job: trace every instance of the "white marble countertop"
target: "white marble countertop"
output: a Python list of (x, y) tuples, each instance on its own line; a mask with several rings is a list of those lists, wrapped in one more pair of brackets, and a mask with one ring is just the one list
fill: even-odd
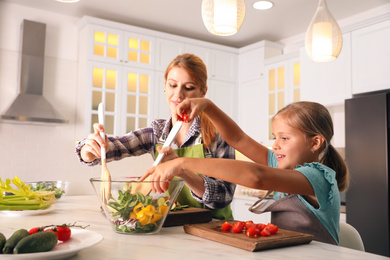
[(255, 252), (251, 252), (184, 233), (183, 226), (162, 228), (159, 234), (151, 235), (126, 235), (115, 233), (111, 228), (106, 218), (100, 210), (99, 202), (95, 196), (64, 196), (55, 205), (55, 210), (42, 215), (11, 217), (1, 216), (0, 231), (5, 232), (22, 228), (29, 228), (51, 224), (60, 224), (77, 222), (78, 225), (90, 225), (87, 229), (103, 235), (103, 241), (94, 246), (81, 251), (70, 259), (153, 259), (165, 259), (169, 260), (182, 259), (188, 260), (195, 259), (222, 259), (226, 260), (251, 259), (334, 259), (342, 260), (347, 259), (389, 259), (386, 257), (314, 241), (308, 244)]

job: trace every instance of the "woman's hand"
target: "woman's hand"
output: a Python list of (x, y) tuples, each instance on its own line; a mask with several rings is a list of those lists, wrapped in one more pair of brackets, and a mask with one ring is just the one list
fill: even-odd
[(164, 147), (159, 147), (158, 145), (157, 149), (160, 154), (163, 153), (165, 154), (162, 160), (161, 159), (161, 163), (178, 158), (179, 158), (178, 156), (173, 150), (170, 146)]
[(162, 193), (169, 189), (169, 183), (165, 182), (166, 181), (170, 181), (176, 176), (180, 177), (180, 176), (183, 171), (183, 170), (180, 166), (180, 158), (177, 159), (168, 161), (157, 166), (155, 166), (146, 171), (138, 181), (142, 181), (149, 177), (148, 181), (153, 181), (151, 186), (152, 186), (153, 193), (154, 192)]
[(190, 122), (204, 110), (206, 109), (208, 105), (211, 101), (205, 98), (192, 98), (190, 99), (186, 99), (179, 104), (176, 109), (176, 112), (179, 117), (183, 117), (184, 114), (188, 115), (188, 121)]
[(91, 162), (95, 160), (96, 159), (101, 157), (101, 147), (106, 147), (106, 151), (109, 147), (108, 139), (106, 135), (105, 134), (105, 139), (104, 141), (101, 137), (100, 132), (104, 132), (104, 127), (100, 124), (96, 123), (93, 125), (94, 129), (94, 133), (90, 134), (87, 138), (85, 142), (85, 144), (82, 148), (80, 152), (82, 159), (86, 162)]

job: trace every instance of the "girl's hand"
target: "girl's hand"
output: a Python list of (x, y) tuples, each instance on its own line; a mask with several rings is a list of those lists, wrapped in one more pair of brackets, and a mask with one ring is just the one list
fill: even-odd
[(179, 164), (180, 159), (175, 159), (177, 160), (171, 160), (162, 164), (153, 167), (146, 171), (138, 181), (142, 181), (149, 177), (148, 181), (153, 181), (151, 186), (152, 186), (153, 193), (154, 192), (162, 193), (169, 189), (169, 183), (165, 182), (166, 181), (170, 181), (176, 176), (180, 176), (183, 171)]
[(178, 116), (183, 117), (184, 114), (188, 115), (188, 121), (190, 122), (204, 110), (206, 109), (210, 101), (208, 99), (204, 98), (193, 98), (189, 99), (186, 99), (179, 104), (176, 108), (176, 112)]
[(101, 139), (100, 132), (103, 131), (104, 133), (104, 127), (100, 124), (96, 123), (93, 125), (94, 129), (94, 133), (89, 135), (86, 140), (85, 143), (80, 152), (82, 159), (86, 162), (91, 162), (95, 160), (96, 159), (101, 157), (101, 147), (105, 147), (107, 151), (109, 147), (109, 144), (107, 136), (106, 134), (105, 136), (105, 140)]

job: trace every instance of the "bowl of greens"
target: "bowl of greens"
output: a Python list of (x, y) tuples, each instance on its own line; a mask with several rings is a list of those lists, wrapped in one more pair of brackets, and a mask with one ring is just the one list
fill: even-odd
[[(109, 181), (98, 178), (91, 178), (90, 181), (92, 185), (104, 212), (113, 230), (118, 233), (125, 234), (154, 234), (159, 232), (163, 226), (164, 222), (184, 185), (184, 180), (180, 179), (175, 179), (171, 181), (164, 181), (164, 185), (169, 185), (168, 190), (164, 193), (153, 192), (151, 188), (153, 181), (138, 181), (139, 177), (124, 177), (120, 178), (114, 178)], [(102, 187), (109, 187), (110, 193), (107, 197), (102, 192)]]
[(30, 190), (35, 191), (54, 191), (55, 197), (56, 199), (60, 199), (62, 197), (67, 193), (70, 183), (69, 181), (33, 181), (29, 182), (24, 182), (30, 186)]

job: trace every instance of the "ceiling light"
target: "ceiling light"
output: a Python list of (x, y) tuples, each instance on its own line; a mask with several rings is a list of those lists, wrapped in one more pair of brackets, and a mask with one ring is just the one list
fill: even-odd
[(66, 3), (73, 3), (81, 1), (79, 0), (57, 0), (55, 1)]
[(337, 23), (329, 11), (326, 4), (326, 0), (319, 0), (319, 4), (315, 14), (310, 24), (306, 33), (305, 45), (306, 51), (309, 57), (314, 61), (318, 62), (322, 62), (331, 61), (337, 58), (341, 51), (343, 40), (341, 31)]
[(273, 7), (273, 3), (269, 1), (255, 1), (257, 2), (253, 3), (253, 8), (260, 10), (267, 10)]
[(228, 36), (233, 35), (238, 32), (243, 22), (245, 15), (245, 0), (202, 0), (202, 18), (204, 23), (206, 27), (209, 32), (215, 35), (224, 36)]

